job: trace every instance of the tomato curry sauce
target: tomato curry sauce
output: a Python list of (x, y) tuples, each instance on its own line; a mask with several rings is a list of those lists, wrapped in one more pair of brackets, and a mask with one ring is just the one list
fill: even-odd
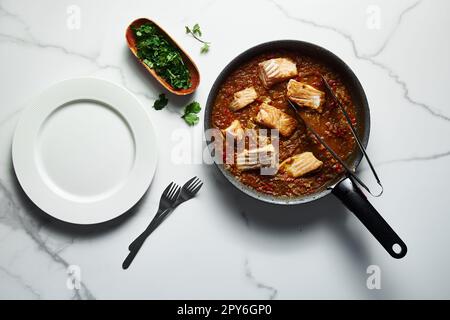
[[(295, 117), (294, 111), (289, 105), (286, 88), (289, 79), (276, 84), (267, 89), (263, 84), (258, 75), (258, 63), (269, 59), (282, 57), (287, 58), (296, 63), (298, 75), (292, 79), (308, 84), (326, 93), (320, 74), (326, 78), (330, 86), (348, 113), (353, 124), (357, 129), (358, 125), (355, 115), (355, 108), (348, 90), (338, 74), (321, 62), (311, 57), (288, 51), (278, 51), (257, 56), (242, 65), (228, 76), (222, 84), (219, 89), (213, 105), (211, 121), (212, 128), (225, 129), (235, 120), (239, 120), (243, 128), (263, 128), (254, 122), (261, 103), (270, 100), (270, 105), (279, 109), (289, 115)], [(293, 134), (288, 137), (279, 136), (279, 163), (292, 156), (309, 150), (312, 154), (324, 163), (320, 169), (300, 177), (295, 178), (283, 172), (278, 172), (274, 175), (261, 175), (259, 170), (247, 171), (240, 171), (235, 164), (223, 164), (226, 168), (242, 183), (260, 192), (279, 197), (298, 197), (312, 194), (321, 190), (343, 173), (344, 169), (315, 137), (308, 131), (303, 123), (299, 122)], [(343, 113), (331, 97), (327, 96), (321, 113), (314, 111), (302, 111), (303, 118), (344, 161), (352, 157), (356, 147), (356, 143)], [(229, 107), (235, 93), (249, 87), (254, 87), (259, 97), (252, 103), (239, 111), (231, 111)]]

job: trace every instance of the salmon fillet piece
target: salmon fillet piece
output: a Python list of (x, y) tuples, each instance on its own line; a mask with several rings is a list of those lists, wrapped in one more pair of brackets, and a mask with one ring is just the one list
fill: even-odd
[(236, 165), (239, 170), (245, 171), (250, 170), (259, 169), (263, 167), (275, 167), (277, 158), (276, 155), (276, 150), (272, 144), (266, 144), (268, 145), (259, 148), (249, 149), (251, 150), (246, 149), (242, 152), (237, 154), (236, 159)]
[(224, 133), (225, 137), (230, 136), (239, 141), (240, 140), (244, 137), (244, 130), (239, 120), (234, 120), (230, 125), (230, 126), (223, 130), (223, 135)]
[(281, 135), (287, 137), (291, 135), (297, 127), (297, 123), (296, 119), (276, 108), (266, 103), (262, 103), (259, 108), (260, 108), (255, 120), (259, 124), (272, 129), (277, 129)]
[(296, 178), (318, 169), (323, 165), (323, 162), (317, 159), (312, 152), (303, 152), (305, 153), (298, 154), (291, 157), (282, 162), (279, 167), (279, 171), (288, 173), (291, 176)]
[(301, 107), (306, 107), (319, 112), (322, 112), (322, 107), (325, 101), (325, 93), (305, 83), (299, 82), (295, 80), (291, 79), (288, 83), (287, 88), (287, 95), (290, 100), (295, 103)]
[(259, 72), (259, 76), (264, 86), (267, 88), (271, 87), (275, 83), (283, 81), (296, 76), (298, 73), (297, 68), (295, 63), (289, 59), (285, 58), (276, 58), (264, 61), (258, 64)]
[(254, 88), (250, 87), (243, 90), (234, 93), (234, 98), (229, 107), (230, 110), (235, 111), (239, 110), (245, 107), (253, 102), (257, 99), (258, 95)]

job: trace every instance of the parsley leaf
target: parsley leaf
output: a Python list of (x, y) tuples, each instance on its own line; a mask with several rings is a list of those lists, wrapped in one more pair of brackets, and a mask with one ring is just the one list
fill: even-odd
[(199, 24), (197, 22), (192, 28), (192, 29), (187, 26), (185, 26), (186, 34), (191, 34), (195, 39), (203, 44), (200, 50), (201, 54), (206, 53), (209, 51), (210, 45), (212, 43), (203, 40), (201, 39), (202, 35)]
[(210, 45), (208, 43), (204, 43), (202, 47), (201, 48), (201, 53), (207, 53), (209, 51)]
[(199, 118), (197, 114), (193, 113), (190, 113), (183, 115), (183, 118), (187, 124), (191, 126), (195, 125), (199, 122)]
[(184, 108), (184, 112), (185, 114), (190, 113), (199, 113), (201, 111), (201, 107), (199, 103), (195, 101), (189, 104)]
[(198, 123), (199, 122), (199, 118), (197, 114), (201, 111), (201, 107), (199, 103), (195, 101), (193, 101), (184, 108), (184, 114), (182, 117), (188, 125), (192, 126)]
[(202, 35), (202, 31), (201, 33), (200, 27), (198, 23), (196, 23), (193, 27), (192, 32), (193, 34), (198, 36), (201, 37)]
[(168, 101), (168, 100), (163, 92), (162, 94), (159, 95), (159, 99), (155, 100), (154, 105), (153, 103), (153, 108), (157, 110), (161, 110), (162, 109), (167, 105)]

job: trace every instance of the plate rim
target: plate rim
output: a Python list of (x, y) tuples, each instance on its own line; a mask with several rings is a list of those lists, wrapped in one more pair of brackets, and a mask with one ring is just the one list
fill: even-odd
[[(66, 79), (54, 83), (29, 100), (22, 112), (15, 128), (12, 141), (11, 158), (14, 172), (20, 186), (29, 199), (41, 210), (55, 219), (68, 223), (82, 225), (90, 225), (103, 223), (115, 219), (132, 209), (144, 196), (152, 183), (156, 171), (158, 160), (158, 143), (154, 126), (149, 113), (133, 93), (125, 87), (112, 81), (100, 77), (86, 76)], [(86, 84), (96, 84), (95, 90), (106, 92), (113, 89), (116, 91), (112, 99), (119, 97), (128, 101), (130, 105), (137, 108), (120, 107), (122, 110), (107, 101), (92, 96), (73, 97), (74, 93), (69, 90), (61, 95), (67, 99), (67, 103), (88, 99), (109, 105), (125, 119), (133, 129), (132, 134), (136, 134), (136, 127), (138, 127), (140, 138), (136, 143), (136, 154), (141, 154), (140, 167), (137, 169), (133, 168), (130, 172), (130, 177), (133, 172), (135, 176), (130, 180), (137, 187), (126, 193), (126, 200), (117, 200), (117, 193), (95, 203), (106, 204), (106, 207), (115, 199), (121, 204), (119, 208), (104, 208), (100, 212), (87, 215), (81, 214), (73, 214), (74, 202), (71, 209), (68, 200), (56, 195), (67, 206), (69, 214), (60, 212), (61, 208), (57, 208), (61, 203), (52, 206), (50, 201), (36, 196), (36, 192), (32, 190), (37, 182), (33, 185), (23, 174), (31, 169), (22, 167), (26, 162), (35, 164), (36, 160), (19, 159), (27, 146), (19, 139), (26, 135), (24, 124), (43, 107), (38, 104), (58, 94), (59, 89), (66, 87), (81, 86), (81, 91), (86, 90)], [(28, 151), (35, 148), (35, 142), (28, 143)], [(135, 171), (145, 169), (145, 174), (136, 175)], [(63, 104), (47, 108), (54, 111)], [(93, 204), (87, 204), (86, 210), (89, 211)], [(47, 118), (49, 114), (48, 110), (43, 112)], [(130, 119), (131, 114), (136, 119)], [(42, 183), (43, 178), (39, 176)], [(128, 114), (124, 114), (124, 109)], [(37, 109), (32, 110), (33, 106)]]

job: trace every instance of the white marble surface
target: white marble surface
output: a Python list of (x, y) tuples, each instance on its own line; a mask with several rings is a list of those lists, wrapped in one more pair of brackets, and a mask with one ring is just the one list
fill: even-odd
[[(450, 224), (448, 187), (450, 150), (450, 109), (447, 96), (450, 77), (450, 45), (448, 37), (450, 3), (444, 0), (360, 1), (294, 1), (282, 0), (254, 1), (82, 1), (76, 0), (32, 1), (0, 0), (0, 73), (1, 81), (0, 143), (0, 298), (47, 299), (171, 298), (202, 299), (237, 298), (244, 299), (357, 298), (450, 298), (450, 285), (447, 275), (450, 265)], [(408, 244), (409, 254), (400, 261), (391, 258), (352, 215), (332, 196), (310, 204), (294, 207), (276, 207), (250, 200), (237, 193), (215, 175), (211, 167), (203, 164), (179, 165), (171, 163), (172, 131), (185, 125), (177, 115), (186, 100), (173, 98), (169, 110), (156, 112), (150, 107), (161, 88), (138, 67), (126, 48), (123, 31), (130, 21), (141, 16), (155, 19), (193, 56), (201, 71), (202, 83), (194, 98), (204, 104), (212, 82), (227, 62), (248, 47), (273, 39), (300, 39), (316, 43), (332, 50), (350, 65), (362, 82), (371, 105), (372, 129), (369, 150), (384, 182), (385, 194), (372, 202)], [(36, 209), (21, 192), (12, 170), (10, 149), (13, 132), (21, 111), (28, 101), (50, 85), (63, 79), (85, 75), (95, 76), (115, 81), (131, 90), (148, 109), (161, 141), (157, 173), (150, 190), (137, 209), (119, 221), (96, 228), (78, 228), (54, 222)], [(199, 197), (181, 207), (155, 232), (127, 271), (120, 269), (129, 242), (153, 216), (161, 190), (173, 179), (180, 183), (196, 174), (206, 182)], [(184, 25), (197, 23), (202, 26), (205, 38), (213, 43), (208, 55), (200, 55), (198, 43), (184, 33)], [(81, 267), (82, 286), (80, 290), (69, 290), (66, 285), (68, 265)], [(369, 290), (366, 286), (368, 265), (378, 265), (381, 270), (381, 290)], [(81, 29), (72, 31), (67, 26), (67, 7), (74, 4), (81, 9)], [(187, 130), (196, 142), (202, 139), (202, 124)], [(380, 29), (368, 28), (375, 8), (380, 14)], [(199, 155), (203, 146), (197, 143), (191, 147), (194, 154)], [(364, 163), (362, 177), (370, 177)]]

